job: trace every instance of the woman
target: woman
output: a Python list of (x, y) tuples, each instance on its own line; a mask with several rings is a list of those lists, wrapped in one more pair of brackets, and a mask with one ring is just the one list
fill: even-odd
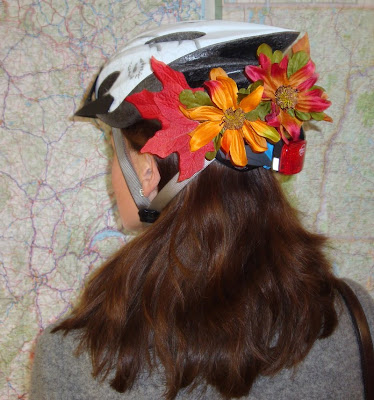
[[(326, 238), (309, 232), (302, 227), (296, 213), (286, 200), (271, 169), (289, 174), (300, 172), (306, 145), (301, 126), (305, 119), (332, 121), (324, 112), (330, 104), (322, 88), (314, 86), (317, 79), (306, 36), (294, 45), (289, 58), (280, 53), (294, 41), (297, 34), (277, 28), (234, 23), (182, 23), (134, 40), (104, 67), (96, 81), (96, 100), (87, 102), (78, 115), (100, 118), (112, 127), (115, 154), (112, 170), (113, 185), (121, 217), (126, 228), (140, 231), (139, 235), (121, 249), (91, 277), (79, 303), (70, 316), (45, 332), (39, 340), (34, 363), (31, 394), (32, 399), (137, 399), (178, 398), (319, 399), (323, 398), (358, 399), (364, 396), (360, 358), (352, 321), (336, 290), (339, 285), (323, 252)], [(356, 283), (350, 282), (364, 309), (372, 329), (374, 314), (372, 299)]]

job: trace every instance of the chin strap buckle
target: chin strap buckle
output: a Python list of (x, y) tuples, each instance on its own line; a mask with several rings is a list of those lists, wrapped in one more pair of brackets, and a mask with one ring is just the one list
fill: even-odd
[(160, 212), (156, 210), (148, 209), (142, 209), (138, 212), (140, 219), (141, 222), (152, 223), (156, 221), (160, 214)]

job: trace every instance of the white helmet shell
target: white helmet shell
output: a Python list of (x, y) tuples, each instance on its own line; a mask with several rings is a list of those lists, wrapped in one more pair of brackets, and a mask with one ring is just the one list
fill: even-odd
[(221, 66), (237, 83), (239, 87), (250, 84), (243, 75), (244, 66), (251, 64), (257, 64), (256, 51), (260, 43), (267, 43), (275, 50), (284, 50), (298, 37), (298, 32), (283, 29), (264, 25), (226, 21), (189, 21), (160, 27), (135, 38), (108, 60), (99, 74), (90, 94), (95, 93), (96, 100), (91, 102), (90, 95), (84, 106), (76, 115), (90, 117), (97, 117), (112, 126), (123, 128), (130, 125), (140, 119), (136, 109), (125, 100), (127, 96), (145, 89), (152, 91), (157, 91), (161, 89), (160, 84), (153, 74), (149, 63), (152, 56), (184, 74), (190, 86), (195, 87), (201, 86), (208, 77), (210, 69)]

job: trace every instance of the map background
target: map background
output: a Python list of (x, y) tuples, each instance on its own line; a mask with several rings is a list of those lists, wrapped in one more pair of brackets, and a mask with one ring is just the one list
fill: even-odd
[(87, 88), (104, 61), (134, 35), (161, 24), (190, 19), (213, 18), (264, 23), (309, 32), (312, 55), (321, 77), (319, 84), (325, 87), (334, 104), (328, 111), (335, 121), (331, 124), (321, 123), (309, 127), (305, 168), (302, 173), (283, 182), (291, 200), (303, 213), (303, 220), (308, 227), (331, 236), (330, 255), (337, 274), (355, 279), (373, 293), (373, 174), (371, 164), (373, 151), (374, 101), (374, 51), (372, 44), (374, 29), (374, 5), (371, 0), (330, 2), (308, 1), (174, 1), (136, 1), (30, 0), (1, 1), (0, 6), (0, 105), (0, 327), (0, 399), (26, 399), (31, 357), (37, 334), (69, 309), (90, 271), (102, 263), (112, 251), (129, 239), (118, 229), (118, 217), (114, 208), (108, 168), (111, 153), (107, 134), (92, 122), (73, 121), (71, 117), (79, 106)]

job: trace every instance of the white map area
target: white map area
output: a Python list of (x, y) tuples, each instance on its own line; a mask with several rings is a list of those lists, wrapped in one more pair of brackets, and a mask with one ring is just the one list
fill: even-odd
[(309, 32), (312, 54), (321, 78), (319, 83), (326, 88), (334, 104), (328, 112), (335, 119), (332, 124), (316, 124), (309, 129), (306, 165), (302, 173), (284, 183), (293, 203), (304, 212), (306, 226), (331, 236), (331, 256), (337, 274), (352, 277), (373, 291), (373, 174), (371, 164), (373, 156), (374, 96), (374, 51), (372, 45), (374, 30), (374, 11), (372, 1), (365, 0), (332, 2), (328, 4), (319, 2), (236, 1), (212, 2), (182, 0), (178, 1), (120, 0), (97, 1), (71, 0), (1, 0), (0, 5), (0, 113), (0, 394), (0, 399), (27, 399), (30, 357), (38, 332), (65, 313), (71, 306), (90, 271), (98, 266), (128, 238), (118, 230), (116, 214), (112, 210), (113, 203), (108, 168), (111, 150), (105, 133), (92, 123), (72, 121), (71, 117), (79, 105), (87, 88), (105, 59), (135, 35), (160, 24), (218, 15), (225, 19), (266, 23)]

